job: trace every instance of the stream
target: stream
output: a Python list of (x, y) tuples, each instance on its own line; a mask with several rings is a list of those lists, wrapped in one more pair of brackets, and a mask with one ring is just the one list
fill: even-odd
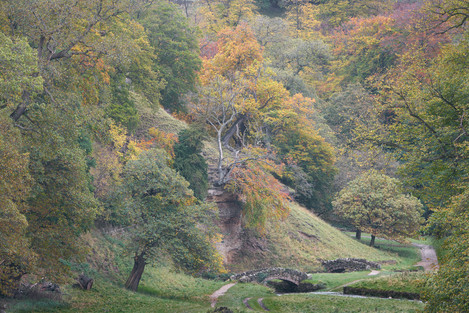
[(306, 295), (310, 294), (321, 295), (338, 296), (340, 297), (359, 298), (365, 298), (378, 299), (399, 300), (408, 301), (412, 301), (423, 302), (419, 300), (402, 299), (396, 298), (386, 298), (369, 296), (355, 295), (344, 294), (340, 292), (322, 291), (324, 292), (318, 292), (298, 293), (281, 293), (283, 294), (278, 293), (277, 296), (290, 295)]

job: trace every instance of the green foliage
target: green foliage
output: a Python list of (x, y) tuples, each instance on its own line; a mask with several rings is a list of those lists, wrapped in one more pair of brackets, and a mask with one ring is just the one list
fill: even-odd
[(324, 103), (322, 111), (326, 120), (342, 143), (347, 143), (348, 140), (352, 139), (354, 135), (354, 131), (360, 122), (366, 121), (369, 114), (369, 110), (372, 105), (373, 98), (368, 93), (360, 84), (350, 84), (343, 91), (335, 93), (332, 95), (328, 102)]
[(305, 98), (300, 95), (296, 95), (280, 107), (266, 114), (266, 124), (272, 128), (273, 142), (277, 149), (279, 154), (287, 166), (282, 178), (285, 182), (294, 188), (298, 192), (295, 196), (297, 200), (308, 208), (313, 210), (318, 214), (324, 214), (330, 210), (329, 190), (336, 170), (333, 165), (335, 160), (332, 146), (328, 143), (317, 133), (311, 117), (315, 112), (313, 107), (314, 99)]
[(25, 39), (20, 39), (12, 40), (0, 31), (0, 109), (4, 106), (12, 106), (16, 105), (20, 102), (24, 92), (37, 93), (42, 91), (42, 85), (43, 81), (42, 77), (37, 75), (38, 71), (37, 58), (33, 50)]
[(35, 105), (28, 114), (36, 123), (42, 125), (41, 132), (29, 132), (24, 136), (30, 157), (30, 174), (34, 180), (34, 184), (28, 198), (28, 209), (25, 213), (29, 224), (28, 234), (31, 238), (32, 248), (40, 256), (38, 264), (52, 276), (59, 277), (69, 269), (59, 260), (75, 257), (80, 258), (83, 252), (82, 247), (78, 239), (80, 235), (91, 227), (98, 211), (98, 205), (90, 188), (90, 178), (85, 153), (78, 143), (80, 135), (75, 125), (80, 122), (79, 115), (65, 114), (51, 105)]
[(130, 96), (130, 86), (125, 83), (125, 78), (122, 74), (113, 76), (111, 80), (112, 100), (106, 110), (107, 115), (113, 119), (119, 124), (127, 128), (130, 133), (137, 127), (139, 119), (137, 109), (135, 108), (135, 104)]
[(467, 296), (469, 292), (469, 228), (467, 222), (469, 218), (469, 191), (465, 190), (463, 194), (453, 197), (452, 201), (447, 210), (437, 212), (433, 218), (438, 219), (438, 223), (446, 228), (447, 237), (442, 247), (444, 254), (439, 258), (440, 266), (439, 270), (431, 276), (427, 284), (428, 290), (425, 294), (425, 300), (429, 301), (425, 311), (430, 312), (441, 312), (445, 311), (464, 312), (469, 310), (469, 304)]
[(130, 227), (131, 241), (128, 249), (137, 255), (146, 262), (154, 261), (164, 251), (169, 254), (178, 266), (192, 273), (196, 272), (207, 266), (216, 268), (221, 264), (216, 264), (216, 253), (210, 241), (213, 235), (212, 228), (208, 227), (207, 231), (203, 231), (197, 225), (208, 225), (207, 220), (210, 216), (211, 206), (202, 204), (197, 205), (187, 182), (168, 165), (169, 159), (167, 155), (160, 150), (153, 149), (142, 153), (138, 159), (129, 161), (124, 170), (121, 194), (122, 208), (129, 218), (128, 223)]
[(24, 273), (32, 269), (34, 258), (34, 254), (30, 249), (29, 240), (26, 236), (26, 231), (28, 226), (28, 222), (24, 214), (27, 208), (25, 201), (30, 190), (32, 181), (28, 170), (29, 162), (29, 154), (22, 152), (22, 141), (20, 133), (13, 125), (11, 119), (4, 114), (6, 110), (1, 110), (0, 115), (0, 195), (0, 295), (9, 295), (11, 291), (15, 288), (19, 280)]
[(193, 91), (198, 78), (196, 73), (200, 70), (201, 63), (198, 44), (194, 30), (190, 28), (187, 20), (179, 9), (175, 4), (164, 1), (156, 1), (150, 8), (145, 10), (141, 15), (139, 19), (147, 31), (150, 44), (155, 50), (156, 58), (154, 58), (153, 66), (167, 83), (161, 93), (162, 97), (161, 102), (166, 109), (173, 110), (184, 110), (184, 106), (182, 102), (183, 97), (188, 91)]
[(363, 174), (348, 184), (348, 186), (341, 191), (333, 202), (334, 209), (337, 214), (347, 220), (358, 229), (370, 233), (374, 236), (380, 235), (386, 238), (390, 238), (398, 240), (403, 240), (407, 237), (414, 235), (421, 223), (421, 213), (422, 205), (418, 199), (412, 196), (402, 194), (399, 188), (399, 181), (372, 170)]
[(208, 167), (203, 156), (201, 154), (203, 146), (203, 140), (206, 139), (206, 134), (202, 132), (204, 130), (193, 127), (189, 127), (189, 128), (179, 133), (178, 141), (174, 146), (174, 151), (175, 155), (174, 162), (174, 167), (189, 183), (189, 188), (194, 191), (194, 196), (200, 200), (205, 198), (208, 188), (208, 176), (207, 171)]

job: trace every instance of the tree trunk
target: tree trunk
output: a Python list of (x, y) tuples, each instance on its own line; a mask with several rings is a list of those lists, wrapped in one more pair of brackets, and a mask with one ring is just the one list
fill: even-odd
[(223, 128), (223, 126), (219, 131), (218, 129), (217, 135), (218, 153), (219, 151), (218, 160), (218, 165), (217, 163), (219, 177), (218, 178), (218, 184), (221, 185), (222, 185), (224, 180), (223, 161), (224, 156), (223, 156), (222, 137), (221, 132), (222, 134)]
[(361, 240), (361, 230), (357, 229), (356, 232), (356, 239)]
[(17, 107), (10, 115), (10, 116), (15, 122), (19, 120), (19, 119), (25, 112), (30, 102), (30, 93), (27, 91), (23, 91), (22, 97), (22, 101)]
[(369, 247), (373, 247), (375, 243), (375, 235), (371, 235), (371, 240), (369, 245), (371, 246)]
[(87, 276), (82, 274), (82, 275), (79, 276), (77, 280), (80, 287), (84, 290), (90, 290), (92, 287), (94, 281), (92, 278), (88, 277)]
[(125, 288), (126, 288), (132, 291), (137, 291), (140, 280), (144, 271), (145, 266), (146, 264), (144, 256), (144, 255), (143, 251), (140, 255), (136, 255), (134, 258), (134, 265), (132, 270), (125, 284)]

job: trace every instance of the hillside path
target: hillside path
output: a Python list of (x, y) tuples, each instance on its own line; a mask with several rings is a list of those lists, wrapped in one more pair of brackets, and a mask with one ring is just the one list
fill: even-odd
[(216, 305), (217, 299), (221, 296), (225, 294), (229, 289), (235, 285), (237, 284), (235, 283), (231, 283), (223, 286), (212, 294), (210, 297), (211, 302), (211, 306), (213, 309)]
[(415, 265), (422, 266), (426, 272), (431, 271), (437, 270), (439, 268), (438, 261), (435, 249), (433, 247), (429, 245), (419, 244), (413, 243), (413, 246), (420, 248), (420, 250), (422, 261)]

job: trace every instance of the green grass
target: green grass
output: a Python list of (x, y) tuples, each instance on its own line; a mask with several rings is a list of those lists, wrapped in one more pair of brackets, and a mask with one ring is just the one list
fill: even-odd
[(145, 270), (145, 275), (142, 280), (139, 287), (139, 292), (142, 293), (155, 296), (162, 298), (201, 301), (209, 302), (209, 295), (227, 283), (225, 282), (196, 278), (182, 273), (174, 272), (170, 267), (150, 267)]
[(342, 232), (328, 224), (307, 210), (292, 202), (290, 216), (284, 221), (268, 224), (265, 238), (259, 239), (266, 243), (266, 250), (250, 251), (244, 255), (240, 254), (240, 259), (230, 269), (235, 272), (247, 269), (261, 268), (268, 266), (279, 266), (293, 268), (308, 271), (317, 271), (322, 269), (319, 259), (331, 259), (347, 257), (363, 258), (374, 261), (394, 260), (401, 263), (400, 256), (392, 251), (388, 251), (372, 248), (351, 238)]
[(377, 276), (367, 276), (371, 271), (359, 271), (361, 272), (337, 273), (321, 273), (313, 274), (311, 279), (306, 281), (317, 284), (318, 283), (323, 283), (326, 285), (326, 289), (323, 291), (341, 291), (340, 287), (346, 284), (350, 283), (354, 281), (366, 279), (367, 280), (373, 278)]
[[(378, 238), (376, 238), (375, 243), (375, 249), (379, 251), (387, 253), (394, 256), (397, 263), (388, 265), (383, 265), (383, 268), (389, 270), (415, 270), (414, 265), (421, 260), (420, 250), (416, 247), (411, 245), (412, 244), (400, 243), (395, 241)], [(356, 242), (360, 242), (368, 246), (371, 240), (371, 239), (369, 234), (363, 233), (360, 241), (354, 239)], [(414, 240), (416, 243), (429, 244), (432, 242), (427, 239), (423, 239), (419, 240)], [(355, 234), (354, 232), (344, 232), (349, 236), (354, 238)]]
[(210, 307), (209, 295), (221, 287), (224, 283), (217, 281), (209, 281), (162, 269), (151, 269), (145, 273), (145, 279), (137, 293), (128, 291), (121, 285), (102, 278), (97, 279), (89, 292), (69, 287), (65, 289), (66, 296), (64, 298), (65, 303), (46, 301), (22, 301), (11, 307), (8, 312), (121, 312), (143, 313), (148, 312), (206, 312)]
[(272, 312), (281, 312), (285, 313), (302, 312), (339, 313), (375, 312), (387, 312), (391, 313), (402, 312), (420, 312), (424, 305), (421, 302), (384, 299), (375, 299), (355, 298), (331, 296), (319, 295), (312, 294), (296, 295), (287, 295), (279, 297), (272, 297), (268, 298), (263, 301), (267, 308)]
[(19, 301), (15, 303), (14, 301), (10, 301), (11, 305), (8, 312), (37, 312), (46, 311), (44, 312), (55, 310), (65, 310), (69, 308), (69, 304), (65, 302), (46, 299), (40, 300), (27, 300)]
[(358, 282), (354, 284), (350, 285), (350, 287), (393, 291), (415, 293), (419, 294), (423, 292), (424, 288), (424, 283), (427, 277), (425, 273), (421, 272), (404, 272), (388, 276), (380, 277), (375, 279), (371, 279)]
[(140, 116), (140, 123), (137, 128), (136, 132), (137, 136), (146, 137), (148, 134), (148, 130), (152, 127), (158, 128), (158, 129), (167, 133), (171, 133), (176, 134), (187, 127), (186, 123), (175, 118), (169, 114), (161, 107), (156, 107), (152, 104), (143, 96), (139, 94), (131, 92), (131, 96), (133, 101), (135, 102), (138, 113)]
[(239, 283), (234, 286), (228, 290), (228, 291), (224, 296), (220, 297), (217, 303), (217, 306), (223, 306), (231, 308), (235, 308), (243, 311), (247, 310), (242, 301), (246, 298), (253, 298), (249, 303), (253, 308), (256, 307), (260, 308), (257, 303), (256, 299), (270, 297), (275, 296), (273, 289), (257, 284), (243, 283)]

